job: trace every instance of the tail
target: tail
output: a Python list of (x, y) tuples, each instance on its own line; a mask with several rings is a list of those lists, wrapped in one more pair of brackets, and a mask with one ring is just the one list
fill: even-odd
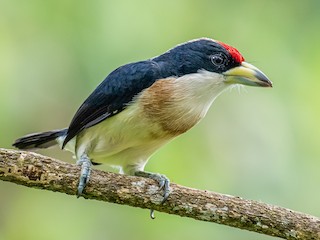
[(13, 146), (19, 149), (27, 149), (44, 148), (48, 148), (52, 146), (57, 145), (58, 143), (57, 139), (67, 134), (67, 129), (62, 129), (60, 130), (54, 130), (45, 132), (29, 134), (18, 139), (13, 143)]

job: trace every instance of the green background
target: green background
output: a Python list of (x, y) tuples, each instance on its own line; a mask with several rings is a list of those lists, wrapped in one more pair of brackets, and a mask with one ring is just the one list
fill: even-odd
[[(245, 58), (265, 72), (274, 83), (274, 89), (254, 88), (246, 87), (225, 92), (216, 101), (205, 119), (193, 129), (164, 147), (155, 154), (147, 165), (146, 170), (166, 174), (173, 182), (195, 188), (211, 190), (274, 204), (318, 216), (320, 215), (319, 169), (320, 103), (320, 1), (246, 1), (164, 0), (160, 1), (124, 0), (105, 1), (25, 0), (0, 0), (0, 147), (9, 148), (14, 139), (28, 133), (66, 127), (80, 104), (107, 74), (120, 65), (158, 55), (177, 44), (192, 39), (205, 36), (221, 40), (238, 48)], [(156, 212), (156, 220), (150, 220), (148, 210), (76, 198), (63, 194), (32, 189), (0, 181), (0, 240), (63, 239), (77, 240), (92, 239), (231, 239), (273, 239), (262, 235), (211, 223), (202, 222)], [(72, 162), (71, 154), (52, 149), (41, 153)]]

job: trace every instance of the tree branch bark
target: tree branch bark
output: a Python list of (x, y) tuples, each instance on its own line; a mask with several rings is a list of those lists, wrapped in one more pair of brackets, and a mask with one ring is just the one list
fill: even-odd
[[(90, 181), (84, 191), (83, 198), (92, 199), (143, 208), (153, 209), (159, 211), (199, 220), (213, 222), (286, 239), (320, 239), (320, 219), (306, 214), (297, 212), (284, 208), (242, 198), (206, 191), (188, 188), (171, 183), (171, 194), (166, 202), (162, 206), (160, 203), (162, 199), (161, 193), (155, 181), (139, 177), (128, 176), (96, 170), (92, 170)], [(0, 179), (29, 187), (55, 191), (71, 195), (75, 195), (77, 187), (80, 167), (31, 152), (2, 149), (0, 147)]]

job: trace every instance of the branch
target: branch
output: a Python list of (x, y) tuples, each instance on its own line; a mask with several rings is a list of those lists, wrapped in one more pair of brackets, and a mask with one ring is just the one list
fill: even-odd
[[(171, 184), (171, 194), (166, 202), (162, 205), (160, 204), (162, 197), (157, 184), (152, 180), (139, 177), (128, 176), (96, 170), (92, 170), (90, 180), (84, 191), (84, 198), (97, 200), (127, 205), (135, 207), (146, 208), (199, 220), (213, 222), (247, 230), (287, 239), (320, 239), (320, 219), (312, 216), (280, 207), (241, 198), (212, 192), (188, 188), (175, 184)], [(37, 154), (36, 153), (3, 149), (0, 148), (0, 179), (29, 187), (43, 189), (65, 193), (71, 195), (75, 195), (77, 187), (80, 167)]]

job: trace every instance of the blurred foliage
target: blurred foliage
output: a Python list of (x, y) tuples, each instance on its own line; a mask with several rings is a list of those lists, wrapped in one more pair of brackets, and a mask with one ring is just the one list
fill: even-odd
[[(274, 83), (274, 89), (243, 88), (226, 92), (218, 98), (205, 119), (189, 132), (170, 143), (155, 154), (146, 167), (148, 171), (165, 173), (174, 182), (195, 188), (212, 190), (279, 205), (320, 216), (319, 170), (320, 102), (320, 44), (320, 1), (265, 1), (165, 0), (161, 1), (123, 0), (112, 1), (12, 0), (0, 0), (0, 110), (0, 147), (9, 148), (14, 139), (28, 133), (66, 127), (80, 104), (105, 76), (119, 65), (148, 58), (160, 54), (175, 45), (190, 39), (206, 36), (221, 40), (238, 48), (248, 61), (262, 69)], [(31, 189), (0, 181), (0, 240), (57, 239), (162, 239), (269, 239), (273, 238), (222, 226), (164, 214), (156, 213), (156, 220), (150, 220), (146, 210), (75, 198), (62, 194)], [(41, 153), (72, 162), (71, 155), (57, 150), (48, 150)]]

